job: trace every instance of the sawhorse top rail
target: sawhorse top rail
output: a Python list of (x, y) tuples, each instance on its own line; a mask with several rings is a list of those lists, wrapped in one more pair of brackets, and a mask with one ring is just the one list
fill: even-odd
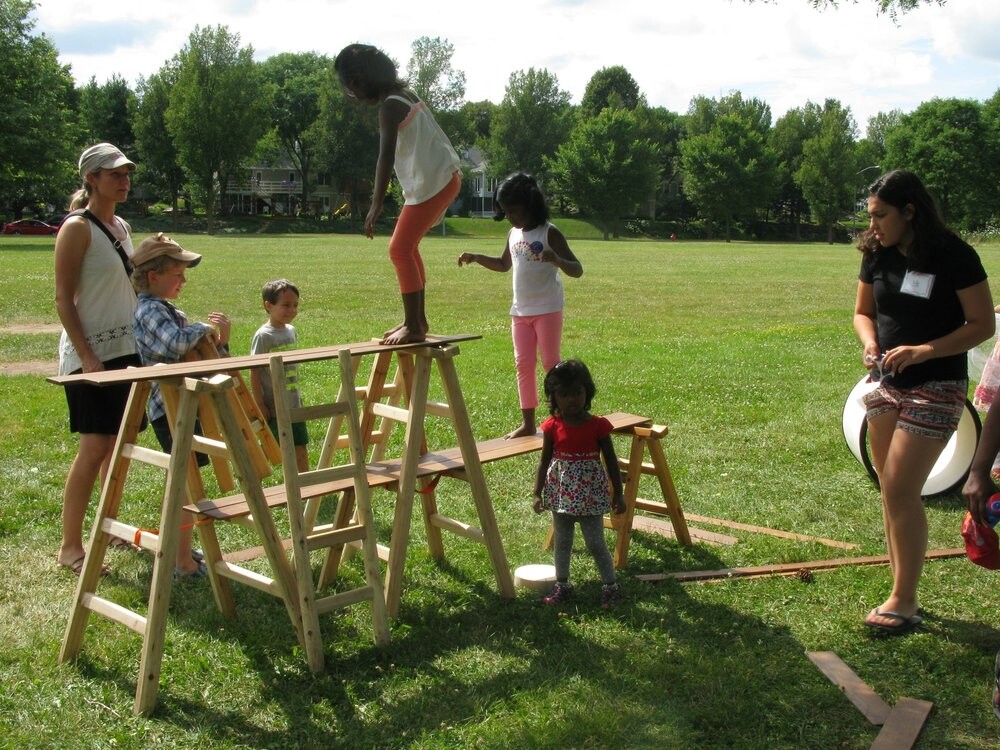
[[(101, 386), (115, 384), (158, 380), (177, 377), (208, 377), (224, 371), (263, 368), (269, 367), (270, 353), (191, 362), (184, 362), (143, 367), (48, 377), (46, 381), (60, 385), (83, 383)], [(373, 341), (341, 345), (325, 346), (294, 350), (282, 354), (286, 364), (298, 364), (308, 362), (336, 359), (340, 350), (350, 349), (352, 356), (356, 356), (391, 351), (445, 346), (465, 341), (482, 339), (481, 335), (469, 334), (457, 334), (445, 336), (428, 335), (426, 341), (394, 345), (386, 345)]]

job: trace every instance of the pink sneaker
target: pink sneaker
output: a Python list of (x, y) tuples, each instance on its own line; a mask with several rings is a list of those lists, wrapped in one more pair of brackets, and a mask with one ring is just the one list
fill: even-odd
[(567, 582), (556, 582), (549, 594), (541, 599), (542, 603), (548, 605), (557, 605), (562, 603), (569, 599), (573, 592), (573, 588), (571, 584)]
[(619, 584), (617, 582), (612, 584), (607, 584), (602, 587), (600, 602), (601, 609), (609, 609), (613, 607), (621, 601), (622, 596)]

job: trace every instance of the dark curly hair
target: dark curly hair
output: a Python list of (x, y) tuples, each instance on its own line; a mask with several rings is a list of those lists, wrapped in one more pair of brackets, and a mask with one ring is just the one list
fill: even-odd
[(506, 213), (502, 206), (520, 206), (526, 209), (533, 226), (540, 226), (549, 220), (550, 212), (544, 195), (536, 179), (532, 176), (523, 172), (515, 172), (506, 177), (496, 188), (493, 196), (495, 213), (493, 217), (495, 221), (500, 221), (506, 218)]
[(365, 100), (378, 99), (394, 90), (406, 87), (406, 82), (399, 78), (396, 64), (381, 50), (371, 45), (357, 43), (346, 46), (337, 56), (334, 62), (334, 68), (342, 85), (349, 88), (359, 99)]
[(567, 390), (579, 385), (583, 385), (586, 395), (585, 410), (590, 411), (592, 400), (596, 393), (596, 387), (589, 371), (585, 364), (578, 360), (570, 359), (558, 362), (546, 375), (544, 381), (544, 393), (549, 405), (550, 414), (554, 415), (558, 413), (555, 397), (555, 392), (560, 388)]
[[(900, 169), (891, 171), (879, 177), (869, 187), (869, 196), (877, 197), (881, 201), (902, 211), (909, 205), (913, 208), (912, 228), (914, 237), (907, 256), (908, 266), (916, 270), (926, 267), (931, 252), (946, 236), (954, 234), (946, 225), (933, 198), (918, 176), (912, 172)], [(859, 236), (858, 249), (863, 253), (875, 252), (880, 246), (873, 230), (870, 226)]]

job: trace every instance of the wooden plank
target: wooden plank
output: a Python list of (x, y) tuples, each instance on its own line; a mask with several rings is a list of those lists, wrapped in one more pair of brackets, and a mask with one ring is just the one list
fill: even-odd
[(889, 705), (868, 686), (836, 653), (828, 651), (816, 652), (806, 651), (807, 656), (833, 684), (842, 690), (851, 702), (866, 718), (871, 723), (878, 726), (885, 723), (892, 710)]
[[(667, 537), (676, 538), (676, 533), (671, 522), (658, 518), (636, 515), (633, 519), (632, 525), (633, 529), (656, 534)], [(692, 538), (700, 541), (718, 545), (735, 545), (738, 540), (734, 537), (717, 533), (689, 527), (689, 533)]]
[(686, 513), (687, 520), (696, 522), (724, 526), (730, 528), (775, 536), (800, 541), (821, 543), (827, 546), (845, 549), (858, 549), (858, 545), (839, 541), (795, 533), (771, 528), (745, 524), (728, 520), (708, 517), (690, 513)]
[[(81, 374), (49, 377), (47, 381), (61, 385), (72, 383), (88, 383), (96, 385), (104, 385), (127, 382), (137, 382), (175, 377), (200, 377), (224, 371), (269, 367), (270, 352), (265, 354), (230, 357), (217, 360), (204, 360)], [(307, 362), (334, 359), (342, 349), (349, 348), (353, 356), (392, 350), (434, 347), (483, 338), (479, 335), (469, 334), (458, 334), (447, 336), (428, 335), (427, 341), (389, 346), (373, 341), (344, 345), (337, 345), (291, 350), (282, 354), (284, 362), (297, 364)]]
[(933, 707), (933, 703), (916, 699), (903, 697), (896, 703), (875, 740), (871, 746), (872, 750), (908, 750), (913, 747)]
[[(753, 577), (777, 575), (794, 575), (803, 570), (826, 570), (849, 565), (875, 565), (888, 564), (889, 560), (888, 556), (870, 556), (864, 557), (842, 558), (827, 560), (712, 570), (690, 571), (671, 573), (641, 574), (635, 576), (638, 580), (655, 581), (673, 579), (684, 582), (743, 577)], [(933, 560), (966, 556), (965, 548), (948, 549), (929, 551), (925, 556), (925, 560)]]

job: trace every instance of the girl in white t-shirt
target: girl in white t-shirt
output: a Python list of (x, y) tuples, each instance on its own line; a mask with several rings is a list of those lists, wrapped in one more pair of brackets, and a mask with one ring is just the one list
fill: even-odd
[(461, 254), (458, 261), (459, 266), (476, 263), (492, 271), (505, 272), (513, 268), (513, 300), (510, 310), (519, 399), (522, 416), (522, 424), (505, 437), (511, 438), (536, 434), (535, 411), (538, 404), (537, 379), (537, 354), (541, 354), (543, 368), (546, 373), (561, 360), (561, 341), (563, 322), (563, 289), (559, 271), (578, 279), (583, 273), (583, 267), (570, 249), (564, 236), (549, 220), (550, 212), (543, 193), (534, 177), (519, 171), (510, 175), (498, 186), (494, 194), (495, 220), (508, 219), (512, 226), (503, 253), (497, 257), (468, 253)]

